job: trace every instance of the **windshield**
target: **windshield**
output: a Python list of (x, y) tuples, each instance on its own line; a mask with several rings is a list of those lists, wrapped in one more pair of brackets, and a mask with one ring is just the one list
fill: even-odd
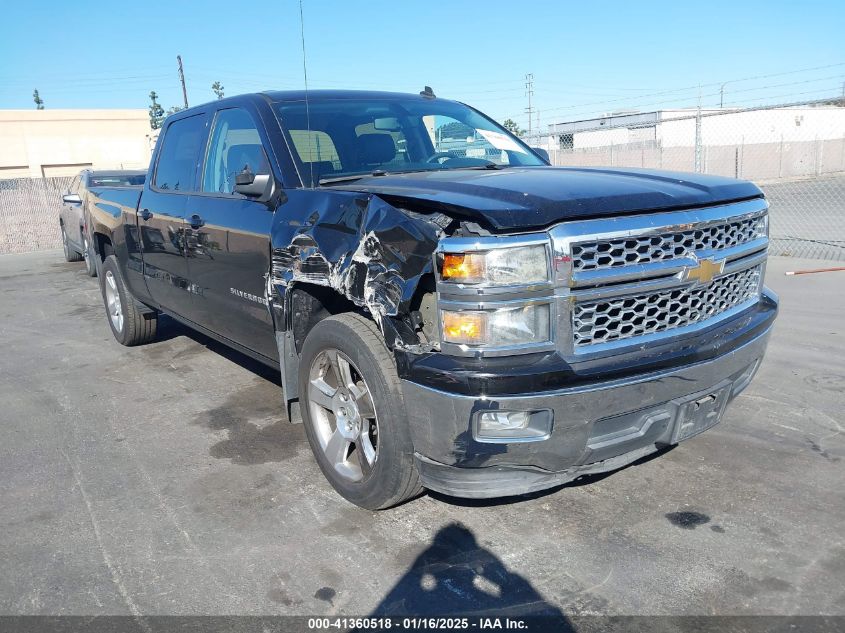
[(397, 97), (383, 97), (366, 99), (310, 99), (307, 116), (304, 101), (275, 103), (284, 132), (292, 148), (304, 185), (329, 184), (334, 179), (384, 172), (391, 173), (467, 168), (494, 168), (508, 166), (538, 166), (544, 164), (525, 144), (498, 125), (471, 108), (455, 102)]

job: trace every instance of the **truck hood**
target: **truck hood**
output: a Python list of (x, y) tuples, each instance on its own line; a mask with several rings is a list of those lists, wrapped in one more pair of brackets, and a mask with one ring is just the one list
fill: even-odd
[(487, 224), (497, 230), (519, 230), (549, 226), (561, 221), (632, 213), (653, 212), (704, 206), (762, 196), (762, 192), (753, 183), (710, 175), (634, 169), (539, 167), (513, 167), (500, 170), (481, 170), (459, 169), (366, 177), (349, 184), (335, 185), (331, 189), (371, 193), (379, 196), (394, 204), (419, 206), (438, 209)]

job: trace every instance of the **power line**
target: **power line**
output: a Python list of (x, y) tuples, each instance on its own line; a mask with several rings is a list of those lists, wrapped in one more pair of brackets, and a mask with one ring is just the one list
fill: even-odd
[[(724, 112), (715, 110), (716, 104), (709, 106), (702, 105), (703, 109), (713, 107), (713, 111), (701, 114), (702, 118), (721, 116), (742, 112), (787, 108), (798, 106), (810, 106), (819, 105), (837, 98), (836, 94), (829, 89), (819, 89), (800, 92), (794, 92), (756, 98), (747, 100), (748, 103), (767, 100), (771, 102), (764, 105), (741, 107)], [(674, 122), (699, 118), (697, 114), (693, 113), (697, 104), (691, 103), (677, 106), (673, 109), (679, 110), (683, 109), (691, 111), (690, 115), (669, 119)], [(814, 99), (807, 99), (793, 100), (797, 97), (813, 94), (818, 96)], [(627, 127), (623, 125), (593, 129), (615, 129), (615, 127)], [(791, 98), (793, 101), (785, 102), (775, 100)], [(545, 132), (540, 136), (549, 136), (555, 133)], [(825, 93), (828, 96), (818, 97), (819, 93)], [(838, 90), (838, 86), (833, 89)]]
[[(820, 78), (760, 86), (746, 88), (734, 91), (734, 94), (741, 93), (745, 93), (795, 85), (800, 85), (833, 79), (841, 77), (841, 75), (833, 75)], [(674, 102), (667, 100), (659, 100), (661, 101), (641, 102), (628, 105), (627, 109), (633, 109), (654, 107), (661, 106), (665, 107)], [(577, 117), (597, 118), (600, 114), (595, 110), (585, 110), (575, 113), (571, 113), (565, 116), (571, 120)], [(720, 96), (720, 91), (711, 92), (700, 96), (704, 98)], [(550, 122), (561, 119), (560, 115), (545, 118), (543, 123)], [(764, 99), (769, 98), (767, 95), (761, 98)], [(714, 102), (713, 107), (719, 105)], [(706, 84), (711, 86), (717, 84)]]
[[(750, 81), (798, 73), (845, 66), (845, 62), (782, 72), (728, 80), (728, 82), (715, 82), (707, 84), (697, 84), (681, 88), (672, 89), (640, 95), (637, 97), (644, 97), (659, 96), (691, 90), (696, 90), (700, 87), (704, 88), (707, 87), (720, 86), (724, 83), (736, 83), (746, 81)], [(624, 97), (615, 99), (598, 101), (551, 108), (546, 109), (552, 111), (569, 110), (592, 105), (601, 105), (609, 103), (616, 103), (626, 101), (630, 97)]]

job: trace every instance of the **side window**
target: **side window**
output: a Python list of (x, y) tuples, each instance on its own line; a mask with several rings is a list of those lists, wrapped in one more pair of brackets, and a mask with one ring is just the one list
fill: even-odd
[(168, 126), (158, 160), (155, 174), (154, 185), (157, 189), (175, 191), (195, 191), (195, 173), (204, 137), (205, 128), (203, 115), (199, 114), (173, 122)]
[(234, 108), (219, 111), (216, 116), (203, 172), (202, 192), (233, 193), (236, 176), (246, 169), (257, 175), (270, 174), (270, 166), (256, 127), (251, 116), (244, 109)]

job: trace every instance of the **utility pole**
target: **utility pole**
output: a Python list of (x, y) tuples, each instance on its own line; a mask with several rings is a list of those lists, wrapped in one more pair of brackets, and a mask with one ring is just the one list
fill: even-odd
[(699, 173), (703, 172), (702, 165), (702, 129), (701, 94), (701, 86), (699, 83), (699, 89), (698, 104), (695, 119), (695, 137), (694, 160), (694, 172)]
[(184, 104), (184, 108), (189, 108), (184, 75), (182, 60), (180, 55), (177, 55), (178, 69), (181, 85), (183, 94)]
[(528, 117), (528, 138), (530, 143), (533, 132), (533, 111), (532, 107), (533, 87), (533, 73), (529, 73), (525, 75), (525, 81), (526, 93), (528, 100), (528, 106), (526, 110)]

